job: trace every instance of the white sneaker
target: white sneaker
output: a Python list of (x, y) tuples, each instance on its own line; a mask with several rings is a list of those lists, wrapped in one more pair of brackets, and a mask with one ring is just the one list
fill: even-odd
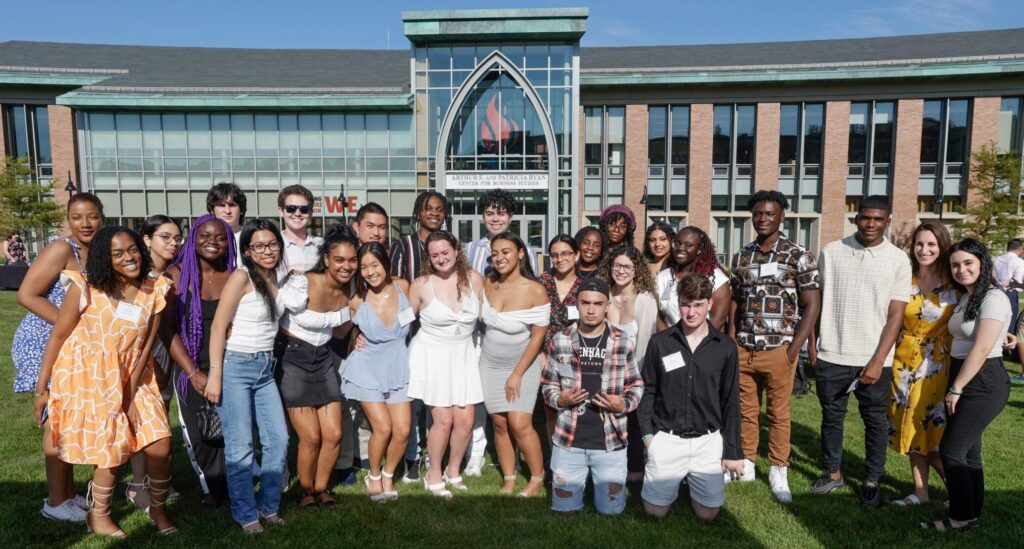
[(743, 459), (743, 474), (736, 480), (731, 479), (729, 473), (724, 473), (724, 479), (726, 483), (735, 482), (749, 482), (755, 480), (755, 469), (754, 462), (748, 459)]
[(774, 497), (781, 503), (790, 503), (792, 500), (792, 495), (788, 483), (788, 467), (784, 466), (777, 466), (773, 465), (770, 469), (769, 476), (769, 484)]
[(75, 494), (73, 498), (70, 501), (75, 505), (79, 507), (88, 513), (89, 507), (88, 502), (85, 497), (79, 494)]
[(462, 474), (463, 476), (470, 477), (478, 477), (482, 476), (482, 470), (484, 459), (482, 458), (476, 458), (469, 460)]
[(57, 506), (50, 506), (44, 498), (41, 513), (44, 517), (54, 520), (72, 522), (86, 522), (87, 511), (81, 508), (70, 499)]

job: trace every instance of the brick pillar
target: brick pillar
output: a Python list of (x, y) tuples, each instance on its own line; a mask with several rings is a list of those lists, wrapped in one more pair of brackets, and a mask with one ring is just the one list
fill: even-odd
[(848, 156), (850, 101), (829, 101), (826, 105), (822, 186), (822, 209), (820, 235), (820, 249), (828, 243), (843, 237), (846, 220), (846, 187)]
[(644, 232), (648, 222), (644, 217), (644, 205), (640, 203), (642, 198), (647, 180), (648, 154), (648, 113), (646, 104), (632, 104), (626, 106), (625, 162), (624, 199), (625, 205), (632, 209), (637, 219), (637, 229), (634, 234), (634, 246), (642, 247)]
[(909, 237), (917, 223), (917, 201), (920, 173), (920, 157), (923, 116), (923, 99), (905, 99), (899, 101), (897, 107), (895, 156), (892, 203), (893, 207), (893, 220), (889, 233), (896, 241), (902, 236)]
[(711, 234), (711, 189), (712, 167), (713, 125), (713, 104), (691, 104), (690, 152), (688, 186), (688, 224), (696, 226)]
[(755, 177), (755, 190), (777, 190), (779, 148), (780, 144), (780, 103), (758, 103), (757, 108), (756, 130)]
[(52, 161), (54, 180), (54, 194), (57, 204), (67, 204), (68, 194), (64, 191), (69, 171), (79, 190), (83, 190), (83, 183), (77, 170), (76, 139), (76, 130), (74, 122), (74, 114), (70, 107), (49, 104), (48, 109)]
[[(1001, 101), (1001, 97), (976, 97), (973, 101), (970, 142), (970, 151), (971, 157), (987, 145), (996, 145), (998, 141), (998, 121)], [(968, 204), (973, 203), (977, 198), (977, 194), (968, 190), (967, 197)], [(973, 180), (976, 176), (974, 166), (970, 165), (969, 180)]]

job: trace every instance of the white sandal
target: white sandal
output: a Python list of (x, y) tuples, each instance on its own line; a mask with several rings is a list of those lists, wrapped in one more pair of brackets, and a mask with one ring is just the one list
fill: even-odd
[(434, 484), (430, 484), (424, 475), (423, 483), (425, 489), (435, 496), (443, 500), (451, 500), (453, 496), (452, 492), (446, 489), (446, 484), (443, 478), (441, 482)]
[(367, 489), (370, 500), (377, 503), (384, 503), (389, 501), (389, 496), (383, 490), (377, 494), (369, 494), (370, 490), (370, 483), (373, 482), (382, 481), (381, 475), (375, 476), (368, 474), (364, 479), (364, 483)]
[[(395, 489), (391, 489), (393, 490), (381, 492), (386, 495), (387, 501), (393, 501), (399, 499), (399, 493)], [(389, 473), (381, 469), (381, 475), (386, 478), (393, 479), (395, 473)], [(393, 487), (394, 488), (394, 482), (392, 479)]]
[(914, 506), (922, 504), (922, 501), (915, 494), (911, 494), (901, 499), (892, 501), (893, 505), (904, 507), (909, 506)]
[(446, 473), (442, 472), (442, 478), (443, 482), (455, 489), (457, 491), (468, 491), (468, 487), (464, 483), (462, 476), (449, 477)]

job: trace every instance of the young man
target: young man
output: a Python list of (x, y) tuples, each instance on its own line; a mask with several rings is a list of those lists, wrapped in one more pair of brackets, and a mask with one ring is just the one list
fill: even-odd
[(821, 283), (814, 257), (807, 250), (784, 237), (780, 231), (789, 202), (781, 192), (761, 190), (753, 195), (748, 203), (757, 237), (733, 257), (731, 282), (736, 310), (735, 322), (740, 366), (739, 380), (744, 472), (739, 481), (752, 481), (759, 440), (759, 419), (762, 391), (767, 395), (767, 414), (769, 425), (769, 485), (777, 500), (786, 504), (793, 499), (788, 483), (788, 461), (790, 453), (790, 403), (794, 380), (794, 371), (802, 346), (812, 333), (820, 311)]
[(378, 242), (383, 245), (387, 246), (389, 231), (388, 215), (385, 209), (377, 203), (373, 202), (368, 202), (358, 209), (355, 220), (352, 223), (352, 227), (359, 239), (360, 245), (370, 242)]
[[(1010, 301), (1012, 314), (1011, 323), (1006, 332), (1013, 334), (1018, 333), (1019, 319), (1019, 291), (1024, 288), (1024, 259), (1020, 258), (1024, 250), (1024, 242), (1020, 239), (1011, 239), (1007, 244), (1007, 252), (993, 259), (993, 275), (997, 284), (1003, 289)], [(1018, 336), (1017, 350), (1022, 360), (1024, 360), (1024, 341), (1020, 341)], [(1014, 381), (1024, 381), (1024, 376), (1018, 375), (1012, 377)]]
[[(391, 276), (405, 278), (410, 284), (420, 275), (423, 264), (427, 259), (425, 241), (430, 234), (444, 227), (448, 214), (448, 203), (445, 196), (435, 191), (429, 190), (418, 195), (413, 205), (413, 217), (418, 223), (417, 230), (401, 237), (393, 242), (389, 252)], [(411, 402), (411, 427), (405, 455), (405, 472), (401, 480), (405, 483), (420, 483), (420, 442), (425, 439), (427, 425), (420, 425), (421, 412), (423, 408), (422, 400), (414, 399)], [(414, 332), (418, 326), (413, 326)]]
[(215, 185), (209, 191), (206, 199), (207, 211), (228, 224), (233, 230), (237, 252), (240, 236), (240, 230), (246, 214), (246, 196), (239, 186), (233, 183), (222, 182)]
[(605, 320), (610, 300), (608, 284), (599, 278), (589, 278), (580, 285), (577, 300), (581, 319), (553, 337), (547, 347), (548, 359), (543, 369), (541, 390), (543, 398), (558, 414), (551, 450), (552, 488), (552, 510), (564, 513), (575, 513), (583, 510), (583, 498), (588, 476), (593, 477), (595, 508), (602, 514), (622, 514), (626, 503), (625, 485), (627, 474), (627, 414), (638, 407), (643, 394), (643, 388), (632, 342), (622, 331), (609, 325)]
[(865, 430), (865, 481), (860, 492), (860, 501), (865, 505), (875, 507), (881, 506), (880, 480), (884, 470), (889, 430), (887, 413), (889, 404), (894, 348), (911, 290), (912, 268), (906, 253), (889, 242), (884, 234), (891, 220), (891, 206), (887, 197), (876, 195), (862, 199), (856, 219), (857, 233), (828, 245), (820, 253), (819, 266), (822, 283), (822, 303), (818, 341), (819, 347), (815, 371), (817, 393), (822, 410), (821, 438), (823, 476), (809, 489), (812, 494), (827, 494), (845, 485), (841, 469), (844, 424), (850, 392), (856, 394)]
[(281, 190), (278, 197), (278, 214), (284, 219), (284, 229), (282, 233), (284, 241), (283, 260), (279, 269), (279, 279), (290, 272), (306, 272), (316, 265), (319, 260), (319, 249), (323, 242), (322, 238), (311, 235), (308, 230), (311, 219), (314, 199), (312, 193), (305, 187), (301, 185), (292, 185)]
[(724, 472), (736, 479), (744, 472), (740, 446), (740, 424), (737, 347), (730, 337), (711, 326), (707, 319), (712, 303), (712, 282), (703, 275), (691, 273), (678, 282), (677, 289), (681, 318), (678, 323), (651, 337), (642, 368), (644, 391), (638, 414), (640, 428), (647, 451), (647, 460), (641, 496), (647, 513), (656, 517), (665, 517), (678, 495), (680, 483), (686, 479), (690, 491), (691, 505), (698, 518), (707, 521), (713, 520), (724, 503)]

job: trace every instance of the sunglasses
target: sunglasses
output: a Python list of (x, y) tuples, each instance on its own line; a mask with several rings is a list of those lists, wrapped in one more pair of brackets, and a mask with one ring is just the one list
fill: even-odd
[(284, 207), (285, 212), (289, 214), (294, 214), (297, 212), (302, 214), (307, 215), (312, 211), (312, 207), (308, 205), (288, 205)]

